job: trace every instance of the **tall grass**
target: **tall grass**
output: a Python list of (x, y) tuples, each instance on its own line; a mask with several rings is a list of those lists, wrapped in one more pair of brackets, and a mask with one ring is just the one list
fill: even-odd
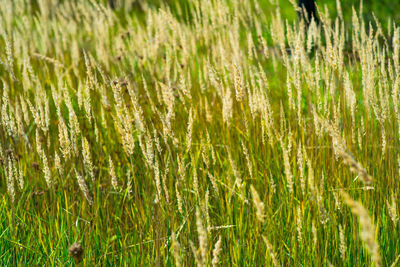
[(258, 1), (198, 0), (156, 6), (144, 1), (118, 6), (116, 10), (96, 1), (38, 1), (33, 4), (18, 0), (0, 4), (0, 161), (0, 265), (69, 265), (82, 260), (82, 265), (130, 265), (224, 266), (231, 265), (318, 266), (331, 264), (336, 266), (389, 265), (397, 261), (400, 253), (398, 209), (400, 117), (400, 97), (399, 28), (393, 22), (384, 28), (377, 19), (369, 24), (354, 7), (351, 22), (344, 21), (340, 9), (337, 17), (330, 16), (326, 8), (319, 6), (320, 23), (286, 20), (277, 1), (271, 1), (266, 11)]

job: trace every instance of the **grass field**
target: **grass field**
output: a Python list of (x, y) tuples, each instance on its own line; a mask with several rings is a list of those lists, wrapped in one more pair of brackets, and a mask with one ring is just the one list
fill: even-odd
[[(327, 266), (396, 266), (400, 253), (399, 202), (400, 176), (400, 28), (383, 13), (361, 15), (360, 8), (329, 1), (327, 7), (319, 6), (320, 24), (296, 20), (295, 8), (287, 1), (192, 0), (188, 1), (118, 1), (112, 10), (106, 1), (16, 1), (2, 1), (0, 10), (0, 266)], [(376, 6), (364, 4), (367, 11)]]

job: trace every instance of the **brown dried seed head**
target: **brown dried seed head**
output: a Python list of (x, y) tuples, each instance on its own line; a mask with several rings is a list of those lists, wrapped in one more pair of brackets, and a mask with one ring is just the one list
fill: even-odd
[(80, 263), (82, 260), (83, 253), (83, 249), (81, 245), (80, 244), (75, 242), (69, 248), (69, 253), (74, 259), (75, 263)]

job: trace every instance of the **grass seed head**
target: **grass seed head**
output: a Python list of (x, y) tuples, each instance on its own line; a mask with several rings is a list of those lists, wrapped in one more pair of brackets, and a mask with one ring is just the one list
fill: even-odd
[(70, 255), (74, 260), (76, 264), (78, 264), (82, 261), (83, 257), (83, 252), (84, 252), (83, 248), (80, 243), (75, 242), (70, 246), (68, 250)]

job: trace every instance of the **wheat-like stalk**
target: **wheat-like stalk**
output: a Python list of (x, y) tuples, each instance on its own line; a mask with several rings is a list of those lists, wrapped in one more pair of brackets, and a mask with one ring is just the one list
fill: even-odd
[(252, 184), (250, 188), (251, 189), (251, 193), (253, 200), (254, 205), (256, 209), (256, 215), (258, 220), (263, 223), (265, 219), (266, 215), (265, 214), (265, 209), (264, 204), (261, 200), (256, 190)]
[(84, 196), (87, 200), (90, 203), (88, 204), (93, 204), (93, 200), (91, 196), (88, 188), (85, 182), (85, 181), (81, 175), (75, 170), (75, 174), (78, 182), (79, 187), (82, 192)]
[(379, 250), (379, 245), (375, 239), (375, 227), (366, 209), (358, 202), (351, 199), (347, 193), (341, 192), (341, 195), (346, 205), (348, 205), (354, 215), (355, 214), (359, 218), (359, 222), (362, 230), (360, 234), (363, 241), (366, 247), (371, 254), (376, 266), (381, 266), (381, 258)]
[(277, 259), (273, 250), (273, 248), (271, 244), (265, 236), (262, 236), (265, 243), (267, 247), (267, 252), (269, 252), (269, 254), (272, 260), (273, 265), (276, 267), (276, 266), (280, 266), (280, 265)]
[(219, 256), (222, 250), (222, 240), (220, 235), (217, 241), (214, 246), (212, 262), (212, 266), (214, 267), (218, 266), (219, 260)]
[(111, 154), (109, 157), (109, 170), (111, 178), (111, 183), (114, 190), (118, 190), (119, 186), (118, 184), (118, 180), (115, 172), (115, 169), (113, 161), (111, 157)]
[(173, 254), (175, 261), (176, 266), (179, 267), (181, 266), (180, 249), (180, 245), (178, 241), (174, 232), (171, 234), (171, 238), (172, 244)]
[(84, 137), (82, 137), (82, 151), (84, 162), (85, 168), (86, 168), (89, 175), (93, 182), (95, 180), (93, 168), (93, 165), (91, 157), (89, 144), (86, 138)]

